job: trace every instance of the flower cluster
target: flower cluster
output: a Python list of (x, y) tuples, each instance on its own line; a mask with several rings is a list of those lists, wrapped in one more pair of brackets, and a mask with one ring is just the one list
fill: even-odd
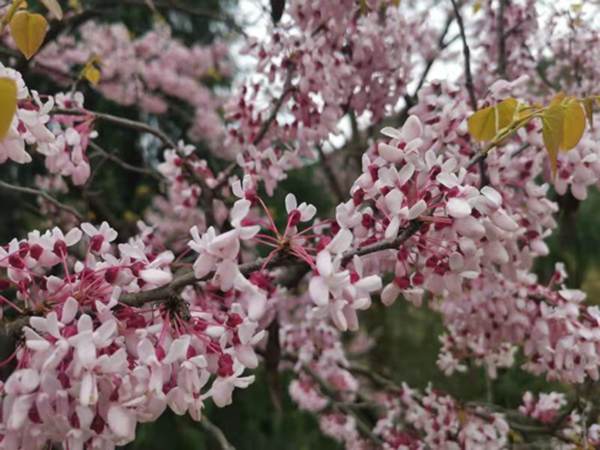
[[(189, 413), (196, 420), (200, 420), (204, 401), (210, 397), (220, 407), (229, 405), (234, 388), (246, 388), (255, 377), (242, 377), (245, 367), (255, 368), (258, 362), (252, 347), (262, 339), (264, 332), (258, 332), (256, 320), (260, 313), (251, 308), (249, 313), (239, 303), (231, 304), (226, 314), (217, 304), (205, 304), (203, 292), (191, 290), (174, 297), (157, 309), (121, 300), (122, 295), (148, 291), (168, 284), (172, 280), (171, 267), (175, 256), (170, 252), (150, 253), (140, 237), (114, 248), (117, 232), (104, 223), (99, 228), (87, 223), (64, 234), (57, 228), (44, 233), (34, 232), (25, 239), (0, 248), (0, 266), (5, 269), (8, 277), (2, 281), (2, 290), (13, 289), (32, 316), (24, 330), (24, 341), (10, 358), (16, 361), (16, 369), (2, 387), (4, 412), (0, 426), (4, 448), (42, 448), (48, 439), (78, 448), (88, 445), (102, 448), (125, 444), (134, 438), (136, 423), (156, 420), (168, 406), (177, 414)], [(20, 312), (21, 308), (2, 296), (2, 302)]]
[(83, 185), (90, 176), (90, 166), (86, 155), (86, 151), (89, 140), (95, 138), (96, 134), (91, 127), (91, 122), (77, 116), (67, 115), (50, 117), (53, 107), (63, 108), (72, 106), (83, 107), (83, 97), (80, 93), (58, 94), (54, 97), (41, 95), (36, 91), (30, 91), (26, 86), (20, 73), (13, 69), (0, 65), (0, 77), (12, 79), (17, 84), (17, 112), (14, 116), (8, 133), (0, 142), (0, 164), (10, 160), (19, 164), (32, 163), (32, 155), (26, 150), (26, 146), (35, 146), (38, 153), (44, 156), (46, 167), (51, 174), (59, 174), (64, 177), (71, 177), (75, 185)]

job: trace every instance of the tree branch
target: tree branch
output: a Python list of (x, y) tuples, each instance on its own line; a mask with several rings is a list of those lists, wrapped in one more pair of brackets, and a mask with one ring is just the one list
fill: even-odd
[(499, 5), (497, 17), (497, 31), (498, 53), (499, 51), (497, 73), (502, 78), (506, 78), (506, 41), (505, 36), (506, 38), (504, 23), (504, 13), (506, 4), (506, 0), (499, 0)]
[(330, 185), (331, 189), (337, 198), (339, 202), (345, 202), (345, 197), (344, 192), (339, 183), (339, 181), (330, 163), (329, 159), (323, 150), (321, 145), (317, 144), (316, 147), (319, 154), (321, 160), (321, 164), (326, 176), (328, 184)]
[(292, 86), (292, 80), (294, 73), (294, 66), (289, 62), (290, 66), (288, 68), (286, 79), (284, 83), (283, 91), (280, 97), (278, 98), (270, 115), (262, 124), (257, 135), (253, 141), (252, 144), (256, 146), (261, 142), (267, 133), (271, 125), (275, 120), (279, 111), (287, 98), (287, 96), (295, 90), (295, 86)]
[(470, 62), (470, 50), (467, 41), (464, 23), (457, 4), (455, 0), (451, 0), (454, 10), (458, 26), (459, 26), (460, 34), (463, 45), (464, 64), (465, 68), (466, 87), (469, 95), (471, 106), (474, 111), (477, 111), (477, 102), (475, 94), (473, 81)]
[(218, 427), (204, 415), (200, 421), (200, 425), (207, 431), (211, 433), (215, 437), (219, 444), (222, 450), (235, 450), (235, 447), (230, 443), (225, 435), (222, 430)]
[(67, 211), (80, 221), (82, 221), (83, 217), (78, 211), (71, 207), (59, 201), (46, 192), (44, 191), (31, 188), (14, 185), (0, 180), (0, 187), (9, 190), (30, 195), (34, 195), (43, 197), (43, 198), (56, 206), (60, 209)]
[[(471, 68), (470, 59), (470, 50), (468, 45), (464, 23), (457, 4), (455, 0), (451, 0), (453, 6), (463, 45), (464, 64), (465, 68), (466, 87), (468, 92), (469, 98), (473, 111), (477, 111), (477, 101), (475, 93)], [(481, 180), (481, 188), (489, 183), (486, 172), (485, 159), (485, 155), (477, 161), (479, 165)]]
[[(215, 271), (210, 272), (202, 278), (196, 278), (192, 270), (173, 280), (169, 285), (147, 291), (121, 295), (119, 301), (127, 305), (139, 307), (149, 302), (162, 301), (168, 299), (171, 295), (176, 294), (186, 286), (210, 280), (214, 276)], [(347, 263), (355, 256), (362, 256), (381, 251), (391, 249), (396, 249), (403, 244), (420, 229), (420, 222), (412, 222), (409, 226), (402, 230), (396, 239), (390, 242), (382, 242), (366, 246), (358, 250), (347, 252), (343, 255), (342, 262)], [(307, 265), (304, 261), (298, 258), (293, 257), (288, 254), (280, 252), (273, 257), (264, 268), (268, 269), (296, 265)], [(241, 273), (246, 276), (261, 269), (265, 263), (265, 258), (260, 258), (256, 260), (239, 266)]]
[(382, 446), (384, 443), (377, 435), (373, 433), (372, 428), (359, 417), (353, 409), (347, 403), (338, 402), (335, 400), (338, 395), (338, 390), (332, 387), (316, 372), (312, 368), (305, 364), (306, 365), (302, 365), (302, 370), (317, 382), (323, 394), (329, 398), (332, 403), (333, 408), (339, 410), (343, 413), (354, 418), (354, 419), (359, 430), (363, 435), (377, 445)]
[(137, 167), (130, 164), (122, 160), (113, 154), (106, 151), (91, 140), (88, 145), (94, 150), (102, 155), (109, 160), (111, 160), (124, 169), (145, 175), (151, 176), (159, 180), (164, 180), (160, 173), (149, 169)]

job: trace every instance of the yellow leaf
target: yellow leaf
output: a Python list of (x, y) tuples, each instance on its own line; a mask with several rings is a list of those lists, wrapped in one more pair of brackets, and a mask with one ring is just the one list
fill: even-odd
[(562, 148), (564, 152), (572, 149), (578, 144), (582, 137), (585, 130), (586, 120), (586, 116), (583, 108), (579, 103), (575, 101), (565, 108), (564, 115), (564, 122), (563, 139)]
[(361, 12), (364, 14), (368, 14), (370, 11), (369, 7), (367, 4), (366, 0), (360, 0), (360, 4)]
[(96, 85), (100, 82), (101, 74), (100, 72), (95, 66), (91, 65), (90, 66), (85, 68), (83, 72), (83, 77), (87, 80), (94, 85)]
[(473, 6), (473, 11), (475, 15), (482, 7), (482, 3), (480, 2), (476, 2)]
[(95, 54), (86, 64), (82, 70), (79, 76), (80, 78), (84, 78), (94, 85), (97, 85), (100, 81), (101, 77), (101, 73), (99, 68), (101, 64), (100, 58)]
[(401, 1), (402, 0), (392, 0), (392, 4), (398, 7), (400, 5)]
[(80, 0), (69, 0), (69, 5), (77, 14), (81, 14), (83, 11), (83, 9), (79, 1)]
[(1, 31), (4, 32), (6, 26), (9, 24), (17, 10), (22, 6), (23, 0), (16, 0), (18, 1), (14, 1), (9, 9), (2, 19), (2, 24)]
[(62, 20), (63, 16), (63, 12), (61, 7), (57, 0), (41, 0), (41, 1), (44, 5), (58, 20)]
[(479, 111), (472, 115), (468, 120), (468, 125), (469, 133), (479, 142), (490, 140), (502, 129), (510, 125), (513, 121), (515, 112), (518, 105), (518, 100), (509, 97), (497, 105), (486, 108)]
[(459, 423), (461, 426), (465, 426), (468, 422), (468, 416), (467, 412), (463, 409), (462, 408), (458, 408), (457, 412), (457, 416)]
[(587, 98), (583, 100), (583, 103), (588, 121), (591, 129), (592, 127), (592, 130), (594, 125), (593, 120), (593, 112), (594, 100), (591, 98)]
[(550, 106), (551, 106), (562, 103), (562, 101), (566, 98), (566, 94), (563, 92), (559, 92), (551, 99)]
[(5, 78), (0, 78), (0, 140), (4, 139), (9, 130), (17, 108), (17, 87), (16, 83), (13, 79), (4, 77)]
[(548, 108), (545, 114), (541, 117), (542, 123), (542, 131), (544, 143), (549, 156), (551, 166), (554, 178), (556, 176), (558, 152), (563, 141), (564, 119), (565, 114), (564, 109), (559, 103)]
[(29, 59), (37, 52), (43, 43), (46, 35), (48, 24), (45, 18), (39, 14), (32, 14), (27, 11), (18, 11), (13, 17), (10, 23), (10, 27), (11, 33), (19, 50)]

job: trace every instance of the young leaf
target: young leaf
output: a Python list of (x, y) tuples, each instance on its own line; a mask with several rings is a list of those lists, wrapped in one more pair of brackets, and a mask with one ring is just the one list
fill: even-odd
[(550, 106), (554, 106), (554, 105), (562, 103), (565, 98), (566, 98), (566, 94), (563, 92), (559, 92), (551, 99)]
[(0, 78), (0, 140), (3, 140), (10, 128), (14, 116), (16, 112), (17, 104), (17, 85), (13, 79), (4, 77), (5, 78)]
[(370, 11), (370, 9), (366, 1), (367, 0), (360, 0), (360, 6), (362, 15), (363, 14), (368, 14)]
[(58, 20), (62, 20), (63, 16), (63, 12), (61, 7), (57, 0), (41, 0), (41, 1), (44, 5)]
[(564, 111), (564, 124), (563, 137), (562, 150), (567, 151), (573, 149), (578, 144), (582, 137), (585, 130), (586, 120), (584, 109), (578, 102), (574, 101)]
[(79, 0), (69, 0), (69, 5), (77, 14), (81, 14), (83, 12), (83, 8), (80, 3)]
[(556, 104), (553, 106), (549, 107), (545, 114), (541, 117), (542, 123), (542, 131), (544, 143), (549, 156), (550, 162), (554, 177), (556, 176), (558, 152), (563, 141), (564, 124), (565, 114), (564, 109), (561, 104)]
[(479, 142), (490, 140), (496, 135), (498, 131), (510, 125), (513, 121), (515, 112), (519, 102), (513, 98), (508, 98), (497, 105), (486, 108), (476, 112), (468, 120), (468, 125), (469, 133)]
[(85, 67), (82, 76), (87, 80), (93, 85), (97, 85), (100, 81), (101, 75), (100, 71), (93, 65), (90, 65)]
[(43, 43), (46, 35), (48, 24), (45, 18), (39, 14), (32, 14), (27, 11), (18, 11), (13, 17), (10, 23), (10, 27), (11, 33), (19, 50), (29, 59), (37, 52)]
[(100, 82), (101, 74), (99, 67), (100, 61), (98, 56), (94, 55), (86, 64), (82, 70), (80, 74), (80, 78), (84, 78), (90, 82), (91, 84), (96, 85)]

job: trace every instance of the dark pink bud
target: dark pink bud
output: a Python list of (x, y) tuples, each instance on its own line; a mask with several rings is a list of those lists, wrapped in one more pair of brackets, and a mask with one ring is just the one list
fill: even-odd
[(56, 241), (53, 248), (53, 252), (60, 258), (64, 258), (67, 254), (67, 246), (65, 242), (63, 241)]
[(114, 268), (109, 268), (105, 273), (105, 280), (109, 283), (111, 284), (115, 282), (117, 278), (119, 269), (112, 267)]
[(8, 259), (9, 264), (13, 267), (17, 269), (21, 269), (25, 268), (25, 263), (21, 257), (17, 254), (12, 254)]
[(100, 251), (104, 242), (104, 236), (100, 234), (98, 234), (91, 238), (90, 245), (91, 250), (98, 252)]
[(299, 210), (295, 210), (288, 214), (288, 219), (290, 227), (296, 227), (300, 221), (301, 217), (301, 214)]
[(30, 249), (30, 255), (33, 259), (38, 260), (41, 256), (44, 250), (40, 245), (36, 244), (34, 244)]

